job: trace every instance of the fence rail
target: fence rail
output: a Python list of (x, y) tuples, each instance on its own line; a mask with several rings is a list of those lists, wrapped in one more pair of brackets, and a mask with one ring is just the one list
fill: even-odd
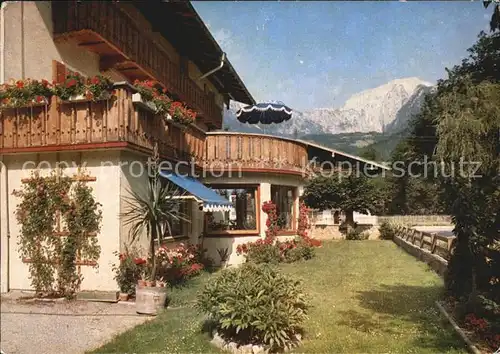
[(396, 226), (396, 237), (421, 249), (444, 258), (445, 260), (449, 260), (455, 244), (456, 238), (455, 236), (445, 236), (434, 233), (424, 232), (426, 231), (420, 231), (404, 226)]
[(434, 226), (443, 225), (447, 226), (452, 223), (451, 216), (447, 215), (394, 215), (390, 216), (378, 216), (378, 223), (388, 222), (394, 224), (412, 226)]

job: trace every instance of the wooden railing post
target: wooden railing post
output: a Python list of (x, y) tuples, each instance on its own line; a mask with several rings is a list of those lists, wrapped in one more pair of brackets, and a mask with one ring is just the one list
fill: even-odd
[(437, 240), (436, 235), (437, 234), (433, 233), (431, 235), (431, 253), (434, 254), (436, 249), (437, 244)]

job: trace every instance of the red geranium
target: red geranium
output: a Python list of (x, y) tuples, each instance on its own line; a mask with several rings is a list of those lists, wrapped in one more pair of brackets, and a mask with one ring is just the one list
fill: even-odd
[(146, 259), (142, 258), (136, 258), (135, 257), (134, 262), (137, 265), (141, 265), (146, 263)]
[(66, 86), (68, 88), (70, 88), (76, 85), (77, 83), (78, 82), (74, 79), (71, 79), (67, 81)]

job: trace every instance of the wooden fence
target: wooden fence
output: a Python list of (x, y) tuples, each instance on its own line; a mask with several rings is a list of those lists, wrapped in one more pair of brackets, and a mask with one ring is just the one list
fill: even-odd
[(392, 224), (411, 226), (437, 226), (442, 225), (447, 226), (451, 224), (451, 216), (447, 215), (393, 215), (389, 216), (378, 216), (378, 225), (384, 222), (388, 222)]
[(443, 236), (438, 234), (415, 230), (415, 229), (404, 226), (395, 226), (395, 236), (393, 240), (397, 245), (413, 256), (426, 263), (439, 274), (443, 276), (446, 271), (448, 262), (452, 254), (456, 239), (456, 236)]
[(396, 236), (409, 243), (421, 249), (437, 255), (447, 260), (449, 260), (456, 238), (455, 236), (445, 236), (434, 233), (431, 233), (423, 231), (419, 231), (415, 229), (404, 226), (396, 226)]

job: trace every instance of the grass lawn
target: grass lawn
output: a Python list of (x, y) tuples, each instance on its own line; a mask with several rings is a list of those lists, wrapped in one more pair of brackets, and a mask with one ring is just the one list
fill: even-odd
[[(313, 260), (280, 266), (285, 272), (302, 279), (313, 306), (310, 312), (310, 319), (306, 322), (304, 343), (297, 351), (313, 353), (466, 353), (465, 347), (452, 330), (440, 317), (434, 303), (442, 291), (442, 280), (425, 265), (399, 249), (390, 241), (343, 241), (326, 243)], [(183, 306), (187, 307), (167, 310), (152, 321), (123, 334), (95, 352), (123, 352), (202, 353), (217, 352), (209, 343), (209, 337), (201, 332), (201, 318), (191, 306), (197, 290), (211, 276), (207, 274), (197, 279), (191, 287), (179, 290), (172, 294), (173, 300), (172, 306)]]

